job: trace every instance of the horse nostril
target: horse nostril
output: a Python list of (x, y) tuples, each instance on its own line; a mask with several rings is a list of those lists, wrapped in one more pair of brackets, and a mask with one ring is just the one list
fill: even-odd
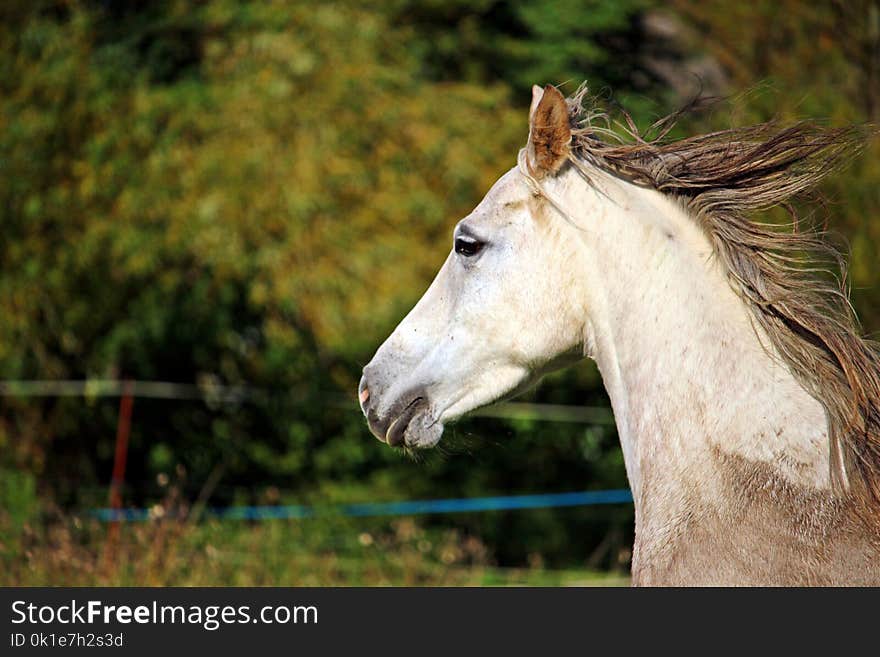
[(367, 384), (366, 377), (362, 377), (359, 384), (358, 393), (359, 402), (362, 410), (366, 413), (367, 407), (367, 403), (370, 397), (370, 392)]

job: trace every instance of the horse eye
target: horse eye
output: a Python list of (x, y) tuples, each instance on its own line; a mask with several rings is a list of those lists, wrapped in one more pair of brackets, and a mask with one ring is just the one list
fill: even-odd
[(482, 249), (485, 243), (460, 236), (455, 239), (454, 248), (456, 253), (465, 257), (471, 257), (477, 255)]

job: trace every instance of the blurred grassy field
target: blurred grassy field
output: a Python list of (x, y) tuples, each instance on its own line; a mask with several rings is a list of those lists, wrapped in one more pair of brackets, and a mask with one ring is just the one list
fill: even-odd
[(390, 521), (335, 519), (251, 523), (208, 520), (197, 523), (173, 520), (123, 524), (114, 542), (109, 526), (79, 518), (57, 519), (36, 529), (27, 525), (14, 529), (7, 525), (0, 534), (0, 586), (172, 586), (269, 586), (389, 586), (393, 585), (506, 586), (621, 586), (630, 583), (626, 573), (605, 573), (584, 569), (553, 570), (544, 568), (537, 556), (529, 569), (496, 568), (487, 558), (487, 550), (479, 540), (449, 529), (424, 529), (414, 519), (402, 517)]

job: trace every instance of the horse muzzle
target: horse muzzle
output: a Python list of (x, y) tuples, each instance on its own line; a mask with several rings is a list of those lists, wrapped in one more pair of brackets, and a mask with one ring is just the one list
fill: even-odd
[(430, 420), (428, 399), (425, 393), (420, 391), (413, 391), (401, 396), (380, 413), (381, 406), (378, 394), (372, 390), (365, 374), (359, 385), (359, 402), (371, 433), (379, 440), (393, 447), (409, 446), (416, 447), (428, 447), (436, 443), (439, 436), (432, 440), (432, 436), (423, 435), (427, 429), (431, 429), (435, 423)]

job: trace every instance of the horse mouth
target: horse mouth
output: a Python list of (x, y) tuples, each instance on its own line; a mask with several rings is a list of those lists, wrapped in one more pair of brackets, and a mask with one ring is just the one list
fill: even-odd
[(387, 424), (378, 420), (372, 413), (368, 416), (368, 424), (373, 434), (381, 441), (393, 447), (404, 446), (406, 431), (416, 414), (426, 407), (426, 399), (420, 396), (413, 399), (398, 413)]

